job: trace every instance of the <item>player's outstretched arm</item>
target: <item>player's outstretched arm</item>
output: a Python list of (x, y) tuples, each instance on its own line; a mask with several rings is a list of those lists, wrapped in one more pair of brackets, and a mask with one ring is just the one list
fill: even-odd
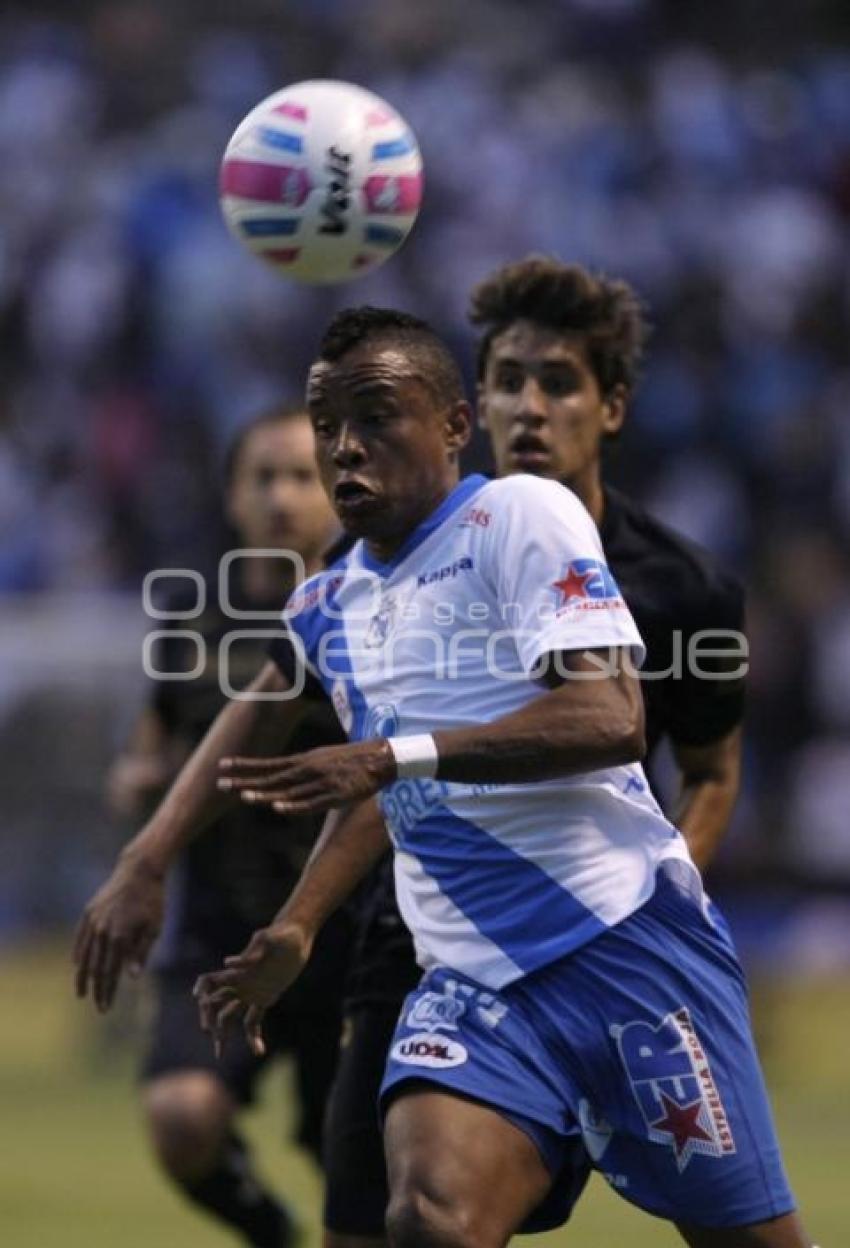
[[(643, 704), (636, 676), (622, 649), (607, 651), (564, 652), (550, 657), (545, 679), (550, 688), (520, 710), (487, 724), (436, 732), (431, 740), (438, 779), (468, 783), (527, 783), (638, 761), (645, 753)], [(219, 784), (226, 792), (239, 792), (244, 801), (271, 804), (279, 813), (290, 814), (324, 810), (368, 797), (399, 777), (395, 753), (387, 739), (375, 739), (346, 746), (322, 748), (284, 759), (224, 758)]]
[[(165, 878), (171, 865), (182, 850), (234, 800), (216, 788), (219, 756), (250, 748), (264, 754), (281, 747), (304, 711), (301, 698), (276, 701), (259, 700), (233, 701), (224, 708), (197, 749), (182, 768), (154, 814), (121, 853), (112, 874), (87, 905), (77, 930), (73, 952), (76, 969), (76, 992), (81, 998), (90, 993), (99, 1010), (109, 1009), (124, 967), (138, 974), (161, 927)], [(259, 694), (286, 694), (287, 684), (274, 663), (268, 663), (249, 689)]]
[(257, 1055), (263, 1053), (262, 1024), (265, 1011), (295, 980), (308, 961), (315, 939), (325, 922), (390, 846), (385, 826), (376, 803), (370, 801), (353, 808), (330, 814), (296, 887), (270, 926), (255, 933), (247, 947), (238, 955), (227, 958), (224, 969), (201, 976), (195, 986), (202, 1028), (212, 1036), (216, 1052), (220, 1053), (227, 1027), (241, 1019), (249, 1045)]

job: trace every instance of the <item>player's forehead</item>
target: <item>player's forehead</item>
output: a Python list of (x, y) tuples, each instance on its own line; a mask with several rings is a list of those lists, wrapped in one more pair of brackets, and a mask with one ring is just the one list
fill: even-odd
[(427, 388), (427, 379), (422, 365), (415, 354), (398, 343), (365, 343), (350, 350), (337, 361), (316, 361), (310, 369), (307, 385), (307, 404), (310, 409), (344, 398), (353, 399), (374, 397), (399, 398), (409, 395), (411, 388)]
[(585, 340), (583, 336), (572, 331), (545, 325), (526, 319), (521, 319), (512, 323), (493, 338), (488, 355), (488, 367), (513, 364), (524, 365), (563, 365), (585, 370), (589, 365)]

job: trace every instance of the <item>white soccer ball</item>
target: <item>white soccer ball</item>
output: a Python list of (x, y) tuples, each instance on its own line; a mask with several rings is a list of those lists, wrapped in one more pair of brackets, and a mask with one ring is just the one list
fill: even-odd
[(377, 267), (398, 249), (415, 222), (422, 196), (422, 161), (415, 136), (403, 118), (381, 98), (358, 86), (334, 80), (313, 80), (294, 84), (267, 97), (243, 119), (228, 143), (221, 166), (220, 187), (222, 209), (227, 224), (239, 242), (287, 277), (311, 283), (346, 282)]

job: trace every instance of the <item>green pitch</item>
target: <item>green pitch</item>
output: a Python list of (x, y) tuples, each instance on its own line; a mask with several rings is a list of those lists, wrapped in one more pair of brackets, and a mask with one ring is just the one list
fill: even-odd
[[(0, 1032), (0, 1238), (10, 1248), (220, 1248), (239, 1242), (188, 1207), (159, 1178), (149, 1160), (132, 1091), (132, 1051), (137, 1041), (136, 993), (127, 991), (116, 1018), (101, 1019), (73, 1000), (65, 945), (6, 953), (0, 962), (0, 994), (5, 1022)], [(811, 1231), (825, 1247), (845, 1243), (850, 1219), (850, 1075), (847, 1039), (850, 1034), (850, 984), (832, 982), (786, 984), (756, 1006), (766, 1040), (767, 1069), (788, 1166)], [(318, 1248), (320, 1184), (308, 1161), (283, 1142), (288, 1094), (285, 1076), (270, 1072), (261, 1109), (250, 1114), (247, 1126), (266, 1176), (291, 1197), (309, 1231), (304, 1248)], [(665, 1225), (638, 1213), (613, 1196), (600, 1180), (594, 1180), (568, 1230), (523, 1240), (529, 1247), (664, 1248), (682, 1242)]]

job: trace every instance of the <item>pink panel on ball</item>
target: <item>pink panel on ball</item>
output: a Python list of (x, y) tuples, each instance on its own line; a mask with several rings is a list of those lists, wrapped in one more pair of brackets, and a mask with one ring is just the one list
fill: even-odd
[(366, 126), (370, 128), (384, 125), (393, 120), (395, 115), (388, 109), (376, 109), (371, 110), (366, 114), (365, 121)]
[(421, 202), (423, 179), (421, 174), (396, 176), (376, 175), (367, 178), (364, 185), (364, 190), (368, 211), (379, 213), (408, 213), (417, 211)]
[(222, 194), (229, 194), (264, 202), (285, 204), (289, 206), (300, 206), (307, 197), (310, 187), (306, 170), (296, 168), (240, 159), (228, 159), (223, 162), (220, 177), (220, 190)]
[(274, 108), (272, 112), (289, 117), (298, 121), (306, 122), (308, 118), (308, 110), (304, 107), (293, 102), (285, 101)]
[(264, 259), (270, 260), (278, 264), (284, 265), (289, 264), (297, 259), (301, 251), (301, 247), (293, 247), (289, 248), (273, 249), (264, 250), (260, 253)]

